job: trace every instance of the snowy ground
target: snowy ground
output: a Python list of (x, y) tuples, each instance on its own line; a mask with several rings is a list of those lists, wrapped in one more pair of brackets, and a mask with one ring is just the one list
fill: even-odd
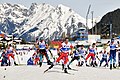
[[(114, 80), (112, 79), (116, 80), (120, 80), (120, 69), (117, 69), (109, 70), (109, 68), (105, 68), (101, 67), (102, 68), (85, 67), (78, 67), (74, 65), (71, 65), (71, 67), (79, 71), (69, 70), (68, 70), (70, 74), (63, 73), (62, 69), (61, 71), (61, 66), (59, 65), (56, 66), (52, 69), (45, 73), (43, 73), (46, 68), (48, 68), (48, 67), (45, 63), (42, 67), (36, 66), (24, 66), (26, 65), (20, 66), (14, 66), (4, 67), (0, 67), (0, 80)], [(6, 67), (6, 71), (5, 69)]]

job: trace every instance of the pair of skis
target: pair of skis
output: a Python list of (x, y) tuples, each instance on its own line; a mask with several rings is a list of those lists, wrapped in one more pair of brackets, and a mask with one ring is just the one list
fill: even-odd
[[(45, 73), (50, 70), (49, 68), (45, 70), (44, 73)], [(68, 70), (79, 71), (75, 69), (74, 69), (70, 69)]]
[[(50, 67), (43, 72), (45, 73), (51, 69)], [(74, 69), (70, 69), (68, 70), (79, 71), (75, 69)], [(68, 72), (65, 74), (73, 75), (75, 74), (68, 73)]]

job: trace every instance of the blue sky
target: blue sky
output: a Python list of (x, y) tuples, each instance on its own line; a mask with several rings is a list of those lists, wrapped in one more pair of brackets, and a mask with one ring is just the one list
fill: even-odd
[[(27, 7), (30, 7), (31, 3), (37, 2), (35, 3), (39, 4), (42, 3), (46, 3), (51, 5), (53, 6), (57, 6), (58, 4), (62, 4), (69, 7), (75, 11), (76, 12), (83, 17), (85, 17), (87, 12), (87, 10), (90, 4), (91, 4), (91, 10), (89, 11), (94, 11), (94, 17), (97, 17), (102, 16), (107, 13), (107, 12), (112, 11), (118, 8), (120, 8), (120, 0), (0, 0), (0, 3), (13, 3), (11, 4), (18, 3), (24, 5)], [(89, 14), (89, 18), (91, 18), (91, 14)]]

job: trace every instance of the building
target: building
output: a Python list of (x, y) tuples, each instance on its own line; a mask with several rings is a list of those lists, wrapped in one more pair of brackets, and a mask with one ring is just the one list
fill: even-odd
[(87, 28), (83, 27), (79, 28), (79, 29), (76, 34), (77, 36), (77, 40), (81, 41), (88, 40), (88, 32)]

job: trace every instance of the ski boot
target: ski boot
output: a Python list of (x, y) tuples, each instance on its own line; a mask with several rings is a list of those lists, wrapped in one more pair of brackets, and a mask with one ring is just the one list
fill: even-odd
[(51, 65), (52, 62), (49, 60), (47, 62), (48, 65)]
[(69, 65), (67, 66), (69, 70), (71, 70), (70, 66)]
[(18, 65), (15, 61), (14, 64), (16, 67)]
[(112, 70), (112, 64), (110, 64), (110, 70)]
[(108, 68), (108, 63), (107, 63), (103, 66), (106, 67), (107, 66)]
[(85, 61), (87, 67), (89, 67), (89, 64), (88, 66), (87, 61)]
[(80, 65), (81, 66), (85, 63), (82, 61)]
[(118, 65), (120, 68), (120, 61)]
[(40, 68), (42, 66), (42, 62), (39, 62)]
[(116, 68), (115, 63), (113, 63), (113, 67)]
[(11, 64), (10, 59), (8, 62), (8, 66), (12, 65)]
[(62, 64), (62, 70), (64, 70), (64, 64)]
[(64, 73), (68, 73), (67, 70), (67, 68), (65, 68), (64, 71)]
[(101, 66), (101, 62), (99, 66), (100, 68)]
[(52, 62), (51, 65), (49, 68), (49, 69), (53, 68), (54, 64)]
[(97, 62), (95, 60), (94, 65), (97, 66), (98, 66)]

